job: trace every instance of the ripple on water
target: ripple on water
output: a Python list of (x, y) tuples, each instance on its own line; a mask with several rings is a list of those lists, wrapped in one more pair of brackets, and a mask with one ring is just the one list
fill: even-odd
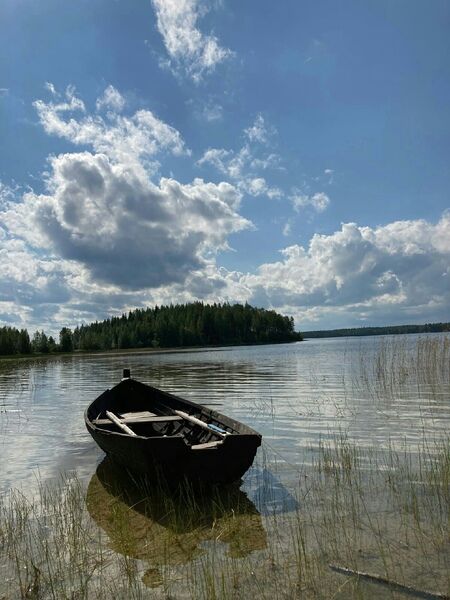
[[(268, 446), (291, 465), (300, 467), (309, 462), (320, 443), (344, 433), (360, 447), (418, 444), (425, 434), (439, 439), (448, 432), (450, 420), (450, 384), (448, 380), (421, 383), (413, 378), (383, 386), (361, 366), (361, 356), (367, 360), (376, 353), (381, 338), (337, 338), (324, 340), (309, 340), (304, 343), (161, 353), (150, 352), (69, 356), (16, 361), (0, 361), (0, 440), (2, 452), (1, 481), (3, 489), (32, 482), (37, 471), (45, 478), (56, 477), (61, 470), (74, 470), (83, 476), (91, 476), (102, 455), (85, 430), (83, 416), (84, 409), (96, 396), (119, 381), (123, 367), (130, 367), (135, 378), (201, 403), (219, 403), (218, 410), (247, 423), (262, 433)], [(404, 347), (413, 348), (419, 337), (412, 335), (402, 340)]]

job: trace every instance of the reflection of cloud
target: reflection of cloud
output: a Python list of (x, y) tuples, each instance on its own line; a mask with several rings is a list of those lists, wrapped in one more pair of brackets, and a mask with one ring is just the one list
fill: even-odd
[(245, 477), (244, 483), (244, 487), (249, 496), (261, 515), (274, 515), (292, 512), (298, 509), (298, 502), (282, 483), (268, 469), (264, 468), (260, 469), (253, 466)]

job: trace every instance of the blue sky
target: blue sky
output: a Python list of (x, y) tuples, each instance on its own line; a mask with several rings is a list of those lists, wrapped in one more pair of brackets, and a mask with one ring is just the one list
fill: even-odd
[(391, 1), (367, 2), (255, 2), (180, 0), (77, 0), (68, 4), (53, 0), (4, 0), (0, 7), (0, 295), (0, 323), (54, 331), (142, 306), (190, 300), (248, 302), (293, 315), (299, 329), (389, 324), (449, 320), (450, 276), (449, 151), (450, 129), (449, 37), (450, 5), (446, 2)]

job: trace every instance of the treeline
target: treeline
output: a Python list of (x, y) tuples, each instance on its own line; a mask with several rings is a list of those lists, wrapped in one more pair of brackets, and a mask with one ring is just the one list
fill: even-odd
[(77, 327), (73, 331), (65, 327), (60, 331), (58, 343), (52, 336), (48, 336), (42, 331), (37, 331), (31, 340), (26, 330), (19, 330), (9, 327), (0, 328), (0, 355), (78, 351), (124, 349), (133, 348), (257, 344), (297, 341), (302, 339), (301, 333), (295, 332), (293, 318), (280, 315), (276, 311), (255, 308), (247, 304), (215, 304), (211, 305), (196, 302), (191, 304), (163, 306), (145, 309), (137, 309), (121, 316)]
[(73, 338), (71, 330), (65, 327), (61, 329), (58, 342), (51, 336), (47, 336), (44, 331), (36, 331), (31, 340), (28, 331), (24, 329), (19, 330), (13, 327), (0, 327), (0, 355), (31, 354), (38, 353), (68, 352), (73, 350)]
[(450, 331), (450, 323), (427, 323), (429, 324), (417, 325), (387, 326), (381, 327), (372, 327), (348, 328), (331, 330), (309, 331), (302, 334), (304, 338), (323, 338), (334, 337), (357, 336), (387, 335), (396, 334), (428, 333), (437, 332), (443, 332)]

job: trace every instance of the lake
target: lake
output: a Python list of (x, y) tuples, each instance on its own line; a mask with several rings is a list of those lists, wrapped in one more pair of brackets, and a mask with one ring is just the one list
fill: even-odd
[[(418, 372), (402, 373), (403, 361), (416, 353), (418, 342), (448, 339), (445, 334), (315, 339), (289, 344), (156, 352), (59, 356), (22, 360), (0, 360), (0, 440), (2, 456), (0, 485), (3, 491), (11, 487), (32, 488), (37, 473), (44, 479), (53, 478), (63, 471), (75, 471), (82, 479), (90, 476), (103, 455), (86, 432), (83, 417), (84, 409), (96, 396), (120, 380), (123, 368), (130, 368), (134, 378), (201, 403), (217, 403), (216, 409), (248, 424), (262, 434), (269, 468), (273, 462), (287, 485), (296, 475), (296, 470), (312, 463), (321, 443), (343, 434), (360, 447), (415, 447), (424, 438), (445, 436), (450, 427), (450, 381), (440, 381), (418, 381)], [(373, 363), (382, 357), (389, 382), (374, 373)], [(389, 370), (394, 362), (399, 372), (391, 374)]]
[[(253, 596), (264, 599), (355, 599), (402, 598), (401, 594), (361, 577), (349, 578), (347, 568), (412, 587), (420, 598), (430, 591), (450, 595), (450, 536), (448, 515), (450, 510), (450, 334), (314, 339), (299, 343), (262, 346), (41, 357), (24, 360), (0, 360), (0, 598), (82, 599), (246, 599)], [(201, 492), (182, 488), (175, 493), (154, 483), (143, 490), (102, 454), (85, 429), (83, 411), (92, 400), (121, 379), (123, 368), (130, 368), (134, 378), (212, 407), (253, 427), (264, 437), (253, 465), (238, 485)]]

